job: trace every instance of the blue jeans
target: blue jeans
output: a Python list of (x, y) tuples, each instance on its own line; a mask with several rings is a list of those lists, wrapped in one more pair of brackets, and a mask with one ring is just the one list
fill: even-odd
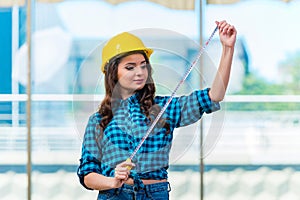
[(169, 182), (161, 182), (163, 183), (158, 183), (147, 185), (146, 184), (144, 188), (137, 188), (137, 187), (125, 184), (120, 188), (107, 190), (103, 191), (99, 191), (98, 198), (98, 200), (168, 200), (169, 198), (169, 191), (171, 191)]

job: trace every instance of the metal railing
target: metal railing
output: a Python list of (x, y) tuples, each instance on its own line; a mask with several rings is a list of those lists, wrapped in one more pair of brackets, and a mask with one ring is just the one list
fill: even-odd
[[(293, 102), (300, 103), (300, 95), (227, 95), (224, 100), (224, 102), (247, 102), (251, 103), (256, 102)], [(32, 94), (31, 100), (34, 101), (100, 101), (103, 97), (103, 95), (83, 94)], [(28, 99), (26, 94), (0, 94), (0, 102), (11, 102), (15, 101), (18, 102), (23, 102), (28, 100), (26, 99)]]

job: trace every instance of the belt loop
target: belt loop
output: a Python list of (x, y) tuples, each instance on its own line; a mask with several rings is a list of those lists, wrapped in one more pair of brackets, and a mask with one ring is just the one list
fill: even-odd
[(138, 187), (137, 188), (134, 184), (133, 189), (133, 200), (136, 200), (137, 199)]
[(145, 185), (145, 188), (144, 189), (147, 197), (152, 199), (151, 192), (149, 186), (150, 185)]
[(171, 186), (169, 181), (168, 183), (168, 192), (172, 191), (171, 190)]

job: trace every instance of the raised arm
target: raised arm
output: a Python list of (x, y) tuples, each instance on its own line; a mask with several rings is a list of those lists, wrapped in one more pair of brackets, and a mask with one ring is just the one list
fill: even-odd
[(221, 22), (216, 21), (217, 26), (218, 24), (219, 31), (219, 35), (222, 46), (222, 53), (217, 73), (214, 79), (213, 83), (209, 92), (209, 95), (212, 101), (217, 102), (218, 102), (222, 101), (225, 95), (229, 80), (234, 51), (234, 48), (236, 40), (236, 36), (237, 32), (234, 26), (229, 24), (225, 21), (219, 21)]

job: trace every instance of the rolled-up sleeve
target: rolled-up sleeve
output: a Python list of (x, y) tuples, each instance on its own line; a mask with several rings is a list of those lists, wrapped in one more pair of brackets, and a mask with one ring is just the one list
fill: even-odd
[(208, 114), (216, 111), (220, 110), (220, 104), (217, 102), (213, 102), (210, 98), (208, 94), (210, 88), (206, 88), (206, 89), (198, 91), (196, 91), (196, 96), (197, 94), (198, 101), (201, 107), (203, 108), (204, 112)]
[(82, 146), (82, 152), (80, 160), (80, 164), (77, 170), (77, 174), (79, 178), (80, 183), (87, 189), (91, 189), (87, 187), (84, 183), (84, 176), (92, 172), (99, 173), (101, 173), (101, 153), (97, 144), (97, 138), (100, 131), (100, 130), (97, 129), (97, 117), (93, 115), (94, 116), (91, 116), (87, 125), (84, 136)]

